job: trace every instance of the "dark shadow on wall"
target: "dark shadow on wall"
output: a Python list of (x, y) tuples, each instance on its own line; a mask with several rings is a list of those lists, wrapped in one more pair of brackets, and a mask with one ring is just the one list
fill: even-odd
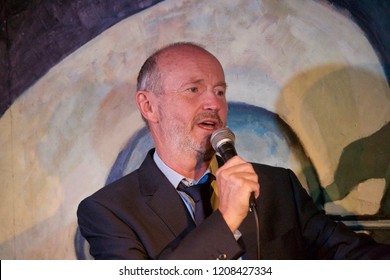
[(369, 179), (378, 178), (385, 178), (385, 189), (377, 216), (390, 218), (390, 131), (390, 122), (381, 128), (381, 129), (369, 136), (355, 141), (345, 147), (340, 158), (338, 166), (335, 172), (333, 183), (326, 187), (325, 196), (325, 201), (328, 202), (342, 199), (348, 195), (357, 185)]
[[(294, 121), (298, 121), (301, 127), (309, 137), (310, 143), (301, 141), (306, 151), (310, 148), (321, 152), (322, 156), (328, 159), (327, 165), (334, 171), (333, 182), (327, 186), (323, 186), (323, 199), (324, 203), (343, 199), (360, 184), (370, 179), (384, 179), (385, 183), (383, 196), (376, 203), (380, 206), (378, 211), (372, 215), (342, 215), (330, 213), (334, 219), (343, 221), (356, 230), (368, 230), (377, 241), (390, 244), (390, 124), (387, 119), (390, 114), (389, 98), (390, 94), (390, 89), (385, 79), (365, 69), (347, 67), (340, 65), (325, 65), (299, 74), (289, 81), (282, 90), (279, 106), (287, 111), (291, 108), (300, 108), (298, 112), (292, 112)], [(356, 139), (364, 131), (370, 131), (372, 126), (379, 128), (370, 135)], [(318, 173), (323, 175), (326, 170), (320, 170), (314, 161)], [(300, 96), (299, 100), (290, 97), (292, 96)], [(344, 147), (340, 147), (340, 143), (346, 143)], [(355, 139), (348, 143), (347, 139)], [(300, 106), (294, 106), (297, 102)], [(340, 212), (349, 213), (345, 210)]]
[(351, 215), (345, 216), (336, 215), (332, 216), (333, 219), (342, 221), (355, 230), (365, 232), (372, 236), (376, 241), (383, 243), (390, 244), (390, 169), (390, 146), (389, 142), (390, 136), (390, 122), (381, 128), (381, 129), (369, 136), (353, 142), (345, 147), (342, 154), (334, 176), (334, 182), (325, 188), (324, 195), (325, 202), (339, 200), (344, 198), (359, 184), (370, 179), (380, 179), (384, 178), (385, 182), (384, 194), (380, 202), (380, 207), (378, 211), (375, 215), (365, 215), (355, 216)]

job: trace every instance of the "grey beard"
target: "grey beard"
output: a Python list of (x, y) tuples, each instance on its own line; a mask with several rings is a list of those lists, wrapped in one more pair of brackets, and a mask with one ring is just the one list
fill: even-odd
[(216, 153), (210, 144), (205, 147), (205, 150), (197, 152), (197, 161), (200, 162), (210, 161), (214, 155)]

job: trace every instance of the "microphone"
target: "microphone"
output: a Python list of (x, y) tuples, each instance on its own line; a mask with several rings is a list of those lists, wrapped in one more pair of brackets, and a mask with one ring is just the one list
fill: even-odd
[(233, 157), (237, 155), (237, 153), (234, 144), (235, 140), (235, 136), (234, 134), (230, 129), (226, 128), (220, 128), (212, 133), (210, 141), (212, 146), (217, 153), (221, 156), (224, 162), (226, 162)]
[[(227, 127), (218, 129), (212, 133), (210, 140), (211, 144), (213, 148), (222, 158), (224, 162), (226, 162), (233, 157), (237, 155), (234, 143), (235, 141), (235, 134)], [(256, 203), (254, 194), (252, 191), (250, 198), (249, 205), (250, 203), (250, 211), (252, 212), (256, 206)]]

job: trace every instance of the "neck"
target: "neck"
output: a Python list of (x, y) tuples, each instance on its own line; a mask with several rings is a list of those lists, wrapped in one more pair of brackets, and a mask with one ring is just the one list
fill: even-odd
[(195, 180), (199, 180), (209, 167), (211, 159), (211, 157), (206, 157), (196, 153), (191, 154), (178, 152), (174, 153), (170, 152), (166, 152), (157, 148), (156, 149), (159, 156), (164, 163), (173, 170), (187, 178), (190, 178)]

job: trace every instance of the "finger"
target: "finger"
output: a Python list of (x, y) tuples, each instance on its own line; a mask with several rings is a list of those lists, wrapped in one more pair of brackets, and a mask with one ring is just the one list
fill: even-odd
[(227, 161), (226, 161), (222, 167), (227, 168), (231, 167), (232, 166), (244, 163), (246, 163), (246, 161), (242, 159), (242, 158), (238, 156), (235, 156), (233, 157)]
[(248, 163), (249, 162), (242, 161), (238, 159), (235, 160), (231, 159), (224, 165), (217, 170), (216, 175), (220, 174), (218, 173), (223, 173), (226, 175), (232, 173), (244, 172), (256, 174), (253, 168), (252, 164)]
[(256, 182), (258, 181), (258, 177), (257, 175), (252, 168), (246, 168), (238, 167), (234, 166), (236, 167), (232, 167), (225, 169), (218, 170), (216, 174), (217, 180), (222, 180), (227, 181), (234, 180), (240, 178), (242, 178)]

